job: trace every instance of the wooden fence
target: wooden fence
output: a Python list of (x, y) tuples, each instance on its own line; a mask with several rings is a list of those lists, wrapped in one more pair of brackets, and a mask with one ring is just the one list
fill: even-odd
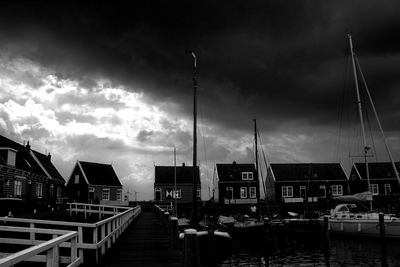
[[(60, 221), (44, 220), (18, 218), (0, 217), (0, 222), (8, 226), (18, 226), (18, 228), (24, 228), (35, 229), (39, 228), (68, 230), (76, 233), (77, 237), (76, 246), (77, 246), (79, 262), (78, 264), (84, 262), (84, 252), (94, 252), (95, 262), (98, 263), (99, 255), (104, 255), (107, 249), (111, 248), (112, 244), (115, 243), (118, 238), (135, 218), (141, 213), (141, 206), (132, 207), (134, 208), (112, 206), (98, 205), (79, 203), (68, 203), (70, 208), (69, 210), (70, 214), (85, 213), (85, 219), (87, 214), (98, 213), (100, 219), (108, 215), (114, 215), (95, 223), (84, 223)], [(43, 245), (44, 241), (35, 239), (35, 231), (31, 231), (29, 240), (22, 241), (30, 245)], [(58, 244), (58, 237), (49, 241), (55, 248)], [(23, 260), (29, 260), (29, 257)], [(53, 267), (58, 265), (49, 265)], [(55, 241), (54, 243), (50, 241)]]

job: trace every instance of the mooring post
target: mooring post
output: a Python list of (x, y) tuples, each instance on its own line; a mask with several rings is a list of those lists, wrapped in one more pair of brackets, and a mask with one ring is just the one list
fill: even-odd
[(325, 215), (324, 218), (324, 233), (326, 238), (330, 237), (329, 236), (329, 216)]
[(167, 210), (165, 213), (164, 211), (163, 222), (165, 227), (166, 225), (167, 231), (168, 233), (168, 225), (169, 217), (169, 213)]
[(187, 267), (198, 267), (199, 265), (199, 252), (197, 236), (197, 230), (193, 229), (186, 229), (184, 232), (184, 266)]
[(379, 213), (379, 220), (380, 232), (380, 236), (382, 239), (385, 238), (385, 228), (384, 219), (384, 215), (383, 213)]
[(174, 216), (170, 217), (170, 231), (171, 245), (173, 249), (177, 249), (178, 247), (178, 240), (179, 236), (178, 229), (178, 218)]

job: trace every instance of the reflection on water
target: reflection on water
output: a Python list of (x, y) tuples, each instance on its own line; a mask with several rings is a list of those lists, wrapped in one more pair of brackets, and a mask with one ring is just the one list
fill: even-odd
[(277, 236), (268, 242), (265, 241), (256, 243), (236, 244), (235, 249), (231, 257), (217, 266), (336, 266), (400, 266), (400, 241), (396, 240), (387, 240), (383, 247), (379, 239), (361, 239), (346, 237), (332, 237), (326, 242), (323, 238), (308, 236), (295, 237), (281, 236)]

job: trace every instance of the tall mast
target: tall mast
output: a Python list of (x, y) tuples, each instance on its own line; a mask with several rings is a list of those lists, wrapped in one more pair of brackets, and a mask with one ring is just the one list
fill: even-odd
[[(367, 145), (365, 131), (364, 122), (363, 117), (362, 106), (359, 89), (357, 71), (356, 67), (355, 58), (356, 56), (353, 50), (352, 38), (350, 33), (348, 33), (349, 44), (350, 46), (351, 55), (355, 85), (357, 100), (358, 110), (360, 121), (362, 136), (363, 138), (364, 154), (366, 173), (367, 182), (368, 188), (368, 192), (370, 192), (371, 194), (370, 181), (368, 163), (368, 151), (370, 150), (370, 146)], [(369, 203), (370, 209), (371, 211), (372, 209), (372, 199)]]
[(197, 78), (196, 80), (197, 72), (197, 59), (195, 53), (192, 51), (186, 51), (187, 54), (191, 54), (193, 58), (193, 184), (192, 217), (192, 222), (194, 222), (197, 218), (197, 181), (196, 177), (197, 163)]
[(177, 205), (177, 198), (176, 193), (177, 189), (176, 184), (177, 186), (176, 181), (176, 177), (177, 179), (176, 174), (176, 148), (174, 145), (174, 192), (173, 197), (174, 195), (175, 212), (175, 216), (178, 216)]
[(260, 196), (259, 183), (259, 174), (258, 157), (258, 150), (257, 133), (257, 125), (256, 118), (254, 118), (254, 131), (255, 149), (255, 159), (256, 177), (258, 185), (258, 192), (256, 192), (257, 201), (258, 209), (259, 213), (262, 214), (260, 213), (259, 200)]
[(365, 87), (368, 97), (374, 113), (377, 123), (383, 139), (385, 147), (389, 157), (396, 178), (400, 186), (400, 178), (392, 155), (387, 142), (386, 137), (383, 131), (377, 112), (370, 93), (364, 76), (360, 66), (357, 57), (356, 60), (357, 66), (360, 72), (361, 78)]

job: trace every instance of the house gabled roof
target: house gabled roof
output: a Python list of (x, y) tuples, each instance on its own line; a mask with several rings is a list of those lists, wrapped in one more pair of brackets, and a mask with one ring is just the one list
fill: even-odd
[(219, 181), (242, 181), (242, 172), (253, 172), (254, 176), (254, 180), (258, 180), (255, 171), (255, 165), (251, 163), (252, 164), (242, 164), (234, 162), (230, 164), (216, 164)]
[[(64, 178), (62, 176), (58, 171), (51, 161), (50, 157), (31, 149), (30, 148), (29, 143), (25, 146), (11, 140), (5, 137), (0, 135), (0, 147), (5, 148), (9, 148), (17, 151), (16, 155), (16, 159), (15, 168), (40, 175), (49, 177), (49, 178), (65, 182)], [(0, 159), (1, 164), (7, 164), (4, 158)]]
[[(174, 172), (175, 167), (173, 166), (155, 166), (155, 183), (158, 184), (174, 184), (175, 177)], [(193, 166), (176, 166), (176, 180), (177, 184), (188, 183), (190, 184), (193, 183)], [(196, 173), (195, 173), (197, 181), (197, 184), (200, 185), (200, 175), (199, 168), (200, 167), (196, 166)]]
[[(394, 171), (391, 162), (369, 162), (368, 165), (370, 179), (384, 179), (391, 178), (396, 179)], [(357, 178), (366, 179), (366, 172), (365, 163), (354, 163), (351, 171), (351, 175), (352, 177), (354, 173), (355, 174)], [(400, 164), (399, 162), (395, 162), (396, 167), (398, 173), (400, 169)]]
[(275, 163), (269, 165), (274, 175), (275, 181), (279, 182), (286, 181), (304, 181), (337, 180), (348, 180), (348, 179), (342, 167), (339, 163)]
[(87, 181), (91, 185), (97, 185), (118, 186), (122, 186), (122, 185), (119, 179), (112, 166), (112, 165), (108, 164), (94, 163), (92, 162), (78, 161), (77, 165), (80, 165), (82, 171)]

